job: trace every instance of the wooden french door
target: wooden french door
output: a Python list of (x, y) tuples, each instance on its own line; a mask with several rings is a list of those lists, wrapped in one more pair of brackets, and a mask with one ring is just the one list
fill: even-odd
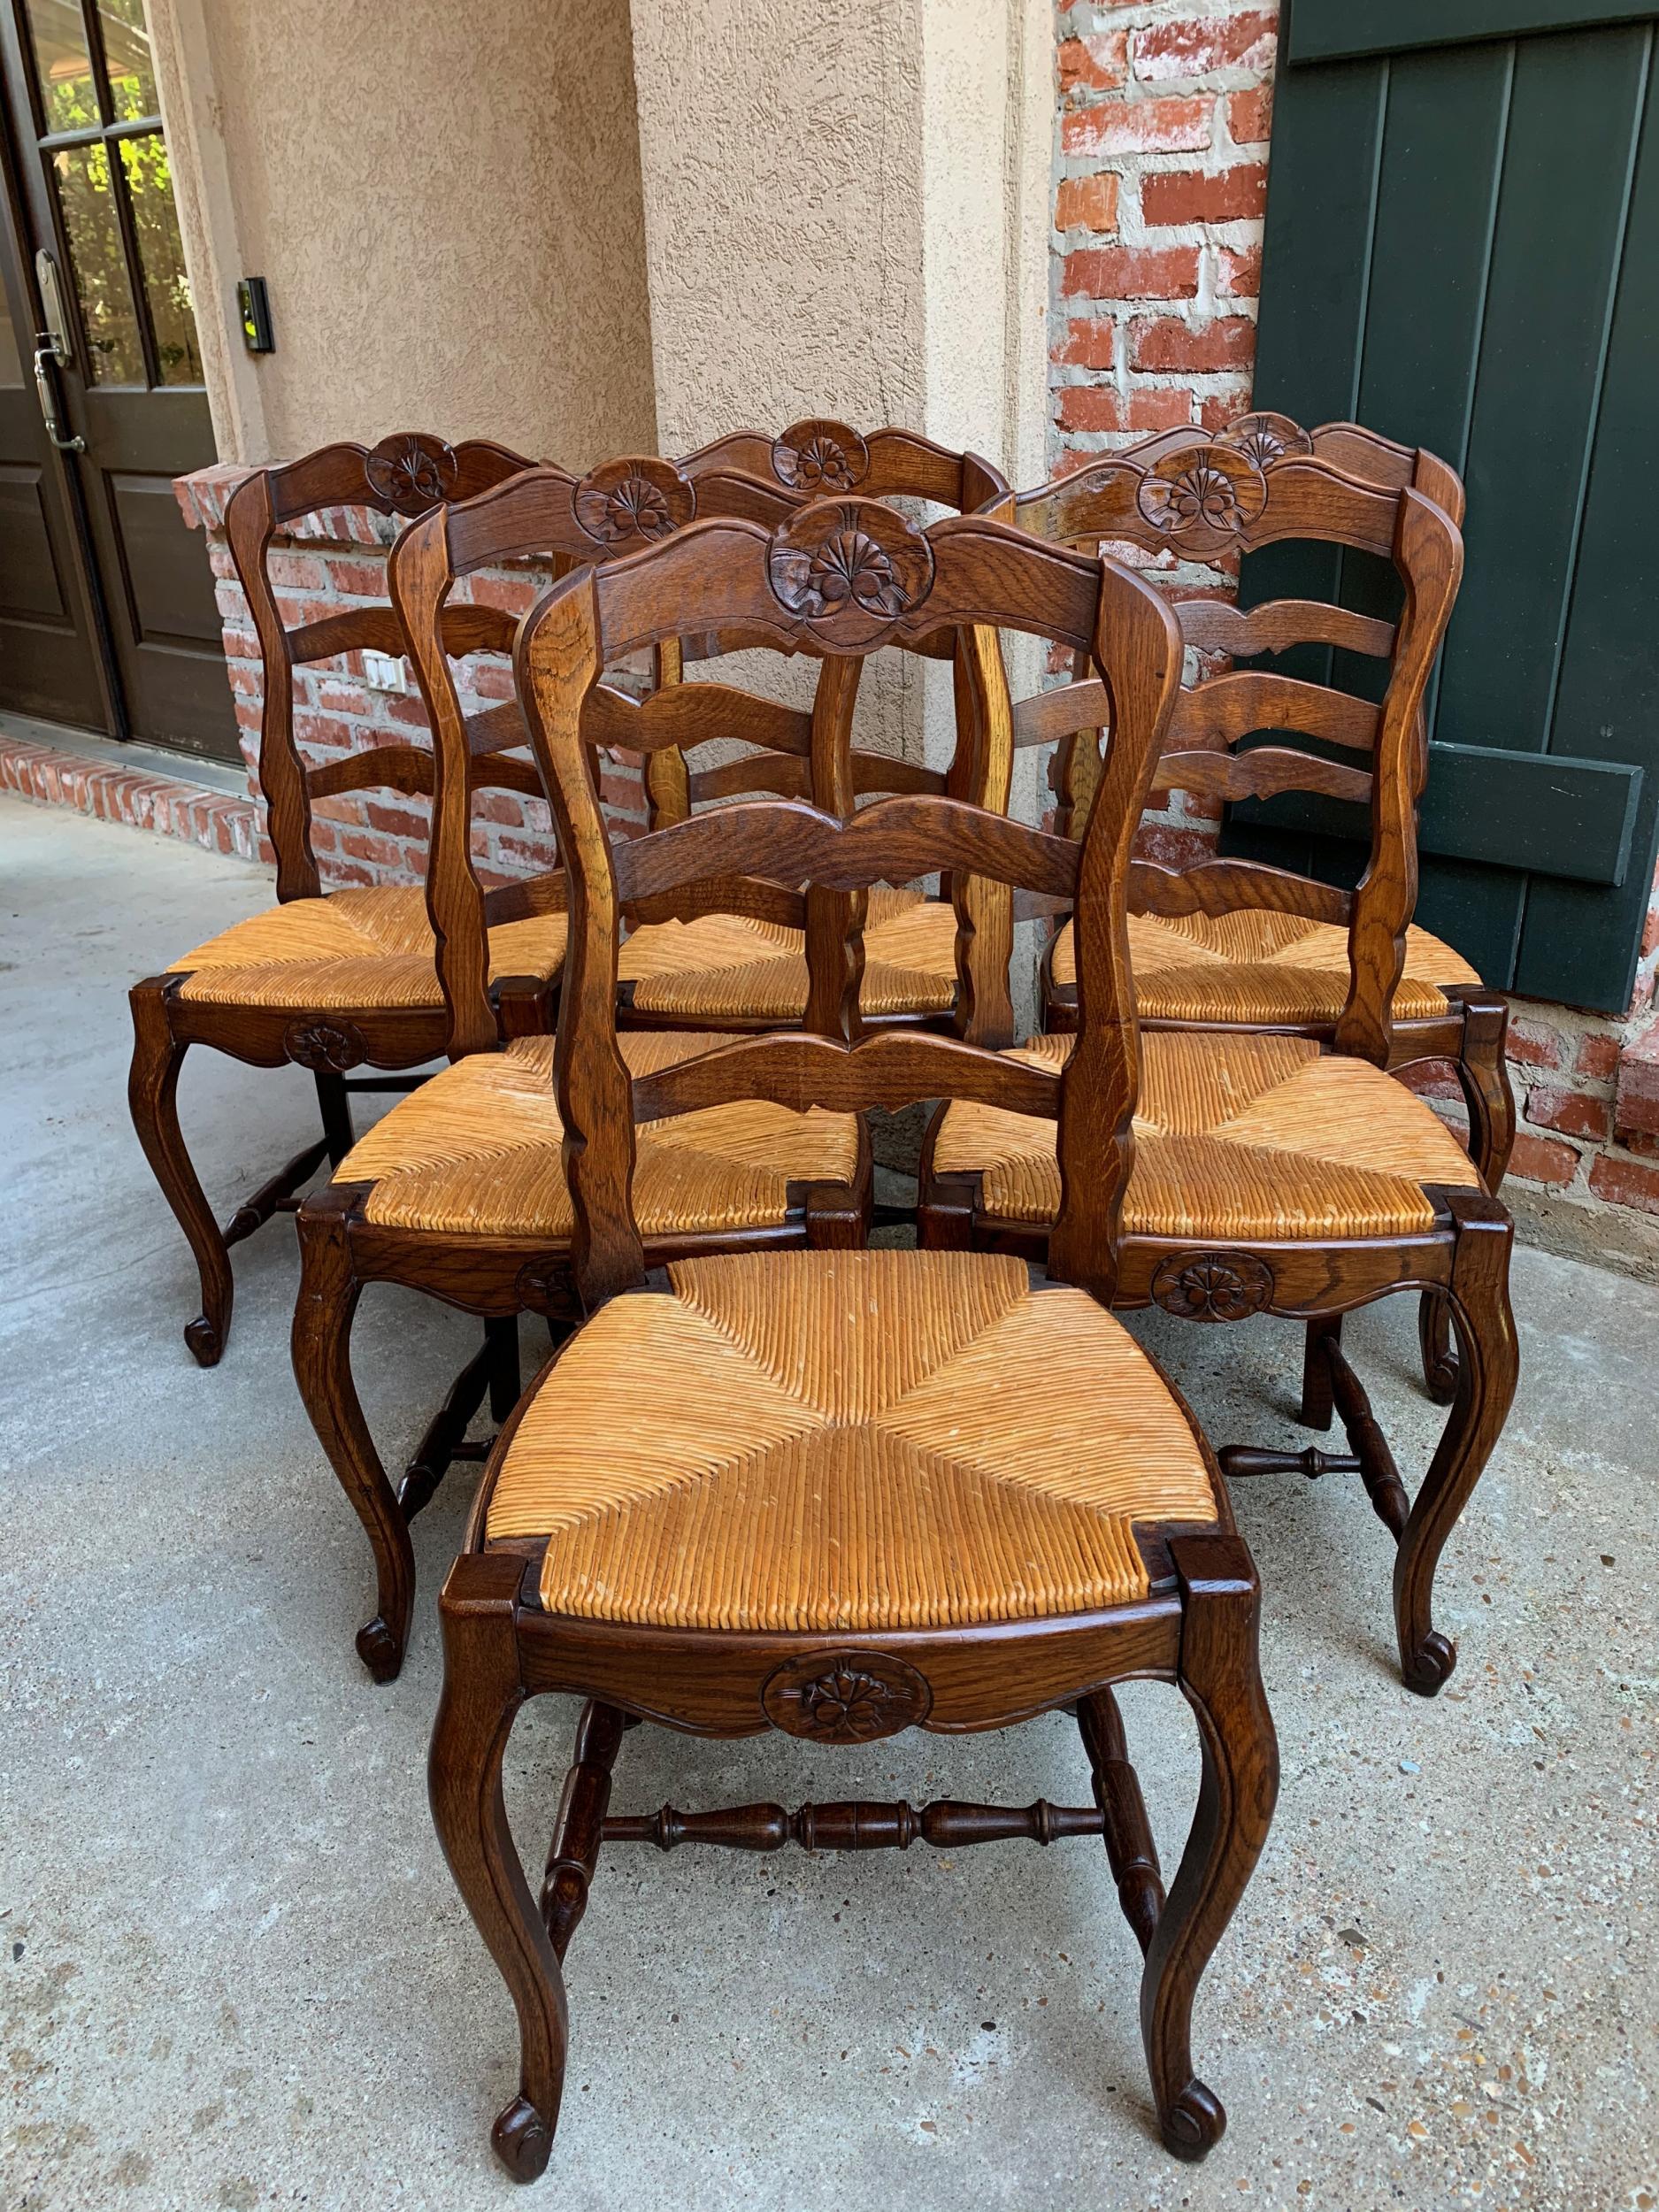
[(207, 755), (234, 758), (237, 747), (211, 572), (201, 535), (185, 528), (171, 480), (216, 458), (142, 0), (0, 0), (0, 104), (8, 154), (0, 250), (6, 303), (0, 340), (0, 706)]

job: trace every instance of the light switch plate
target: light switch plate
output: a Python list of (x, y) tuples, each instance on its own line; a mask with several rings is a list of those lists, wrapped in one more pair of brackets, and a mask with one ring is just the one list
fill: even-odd
[(370, 649), (363, 651), (364, 680), (370, 687), (390, 693), (403, 693), (406, 688), (403, 660)]

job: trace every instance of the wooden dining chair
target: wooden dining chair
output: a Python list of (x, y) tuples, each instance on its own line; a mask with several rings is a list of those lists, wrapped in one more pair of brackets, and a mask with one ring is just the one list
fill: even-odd
[[(1388, 652), (1388, 682), (1380, 705), (1263, 670), (1234, 670), (1179, 696), (1157, 777), (1222, 797), (1311, 787), (1369, 806), (1372, 837), (1366, 872), (1353, 894), (1249, 861), (1216, 858), (1179, 872), (1143, 861), (1130, 869), (1129, 903), (1159, 920), (1255, 913), (1325, 925), (1348, 946), (1343, 1005), (1328, 1034), (1286, 1025), (1224, 1030), (1144, 1023), (1141, 1144), (1125, 1201), (1118, 1299), (1203, 1323), (1232, 1323), (1266, 1310), (1307, 1321), (1302, 1420), (1321, 1429), (1340, 1416), (1349, 1453), (1224, 1451), (1228, 1473), (1356, 1471), (1397, 1545), (1394, 1609), (1407, 1685), (1432, 1695), (1451, 1674), (1455, 1653), (1432, 1619), (1432, 1576), (1442, 1548), (1501, 1432), (1514, 1391), (1517, 1356), (1508, 1288), (1511, 1225), (1469, 1155), (1429, 1106), (1392, 1078), (1394, 1010), (1415, 877), (1415, 803), (1422, 776), (1421, 701), (1457, 582), (1462, 543), (1444, 511), (1410, 487), (1393, 492), (1362, 484), (1308, 457), (1285, 457), (1260, 471), (1234, 449), (1206, 448), (1149, 463), (1117, 456), (1064, 481), (1037, 533), (1045, 540), (1161, 541), (1172, 506), (1194, 502), (1185, 542), (1199, 557), (1300, 538), (1386, 557), (1400, 571), (1405, 606), (1386, 642), (1340, 611), (1300, 603), (1254, 611), (1255, 635), (1309, 635)], [(972, 1102), (937, 1114), (924, 1148), (918, 1225), (926, 1248), (1043, 1253), (1061, 1199), (1050, 1135), (1033, 1121)], [(1454, 1405), (1426, 1477), (1411, 1502), (1340, 1340), (1342, 1314), (1402, 1287), (1445, 1295), (1461, 1351)], [(1019, 1049), (1022, 1065), (1064, 1066), (1072, 1038), (1054, 1033)], [(1069, 709), (1087, 727), (1101, 726), (1109, 703), (1073, 685)], [(1303, 749), (1300, 740), (1369, 761), (1366, 769)], [(1087, 1019), (1087, 989), (1079, 987), (1078, 1035)], [(1241, 751), (1238, 741), (1261, 731), (1270, 741)]]
[[(1162, 1026), (1217, 1026), (1333, 1038), (1348, 989), (1348, 948), (1340, 929), (1306, 917), (1247, 909), (1171, 917), (1132, 912), (1130, 926), (1141, 1017)], [(1402, 966), (1392, 1004), (1390, 1070), (1402, 1076), (1433, 1062), (1450, 1063), (1469, 1110), (1471, 1150), (1489, 1191), (1498, 1193), (1513, 1145), (1517, 1118), (1506, 1055), (1508, 1007), (1456, 951), (1409, 919)], [(1209, 598), (1183, 601), (1177, 608), (1187, 644), (1210, 656), (1271, 656), (1286, 674), (1328, 676), (1335, 653), (1351, 672), (1365, 659), (1385, 666), (1394, 621), (1351, 605), (1362, 593), (1350, 580), (1344, 606), (1336, 606), (1344, 549), (1326, 543), (1279, 544), (1279, 598), (1245, 611)], [(1286, 456), (1310, 455), (1361, 481), (1398, 493), (1409, 486), (1434, 503), (1460, 530), (1464, 514), (1464, 489), (1456, 472), (1427, 450), (1405, 447), (1352, 423), (1331, 423), (1307, 431), (1282, 414), (1254, 413), (1233, 424), (1212, 442), (1263, 471)], [(1044, 955), (1041, 979), (1045, 1028), (1064, 1032), (1076, 1023), (1075, 969), (1070, 927), (1061, 927)], [(1427, 1294), (1420, 1307), (1425, 1382), (1437, 1402), (1450, 1404), (1455, 1387), (1455, 1360), (1444, 1301)], [(1053, 772), (1065, 826), (1079, 819), (1098, 747), (1094, 733), (1071, 733), (1058, 750)], [(1179, 428), (1139, 442), (1127, 451), (1147, 467), (1206, 444), (1204, 433)], [(1190, 499), (1168, 500), (1156, 550), (1179, 557), (1187, 549)], [(1047, 486), (1021, 506), (1024, 526), (1053, 527), (1064, 508)], [(1044, 714), (1065, 713), (1044, 699), (1025, 703), (1030, 738)], [(1380, 611), (1392, 594), (1362, 575)], [(1194, 743), (1190, 724), (1179, 742)]]
[[(434, 1818), (455, 1878), (513, 1997), (520, 2032), (520, 2081), (492, 2133), (497, 2155), (520, 2181), (544, 2170), (559, 2111), (568, 2031), (560, 1962), (587, 1906), (600, 1852), (614, 1847), (862, 1849), (1100, 1836), (1145, 1962), (1141, 2016), (1162, 2139), (1180, 2158), (1202, 2158), (1225, 2124), (1189, 2052), (1194, 1987), (1263, 1846), (1277, 1786), (1276, 1744), (1257, 1666), (1257, 1580), (1202, 1432), (1161, 1373), (1110, 1314), (1139, 1059), (1123, 920), (1126, 861), (1179, 676), (1179, 633), (1161, 599), (1134, 577), (974, 517), (919, 529), (875, 501), (817, 503), (777, 531), (718, 521), (557, 588), (526, 620), (518, 665), (571, 877), (571, 957), (551, 1074), (565, 1133), (574, 1284), (588, 1317), (529, 1390), (496, 1447), (442, 1601), (446, 1668), (429, 1768)], [(611, 842), (595, 789), (588, 717), (605, 664), (703, 619), (841, 660), (954, 628), (989, 695), (1002, 691), (994, 625), (1060, 636), (1093, 653), (1113, 703), (1113, 740), (1089, 830), (1080, 846), (938, 793), (883, 796), (856, 814), (771, 797)], [(835, 975), (861, 954), (864, 891), (934, 869), (1074, 895), (1086, 988), (1077, 1049), (1063, 1075), (923, 1030), (754, 1034), (651, 1071), (631, 1060), (615, 1014), (626, 908), (733, 874), (851, 895)], [(1044, 1271), (1002, 1256), (888, 1250), (769, 1252), (656, 1265), (645, 1219), (645, 1132), (763, 1102), (844, 1113), (944, 1094), (995, 1102), (1055, 1125), (1066, 1192)], [(733, 1740), (773, 1729), (823, 1747), (870, 1746), (912, 1726), (948, 1733), (1007, 1726), (1056, 1708), (1074, 1711), (1094, 1785), (1089, 1806), (830, 1802), (610, 1814), (612, 1770), (632, 1724)], [(1202, 1767), (1197, 1816), (1167, 1899), (1111, 1686), (1132, 1675), (1176, 1683), (1197, 1712)], [(539, 1900), (532, 1894), (503, 1810), (502, 1761), (518, 1708), (547, 1692), (586, 1699)]]
[[(314, 803), (344, 794), (386, 788), (411, 795), (433, 792), (433, 753), (414, 741), (363, 750), (319, 765), (307, 762), (295, 731), (296, 672), (363, 649), (402, 657), (407, 648), (393, 608), (379, 600), (291, 626), (283, 622), (270, 568), (274, 541), (307, 516), (345, 506), (410, 518), (449, 498), (467, 498), (530, 465), (520, 457), (486, 441), (450, 446), (423, 434), (398, 434), (371, 449), (344, 442), (254, 473), (234, 491), (226, 509), (229, 546), (257, 631), (264, 682), (257, 769), (276, 858), (277, 905), (236, 924), (132, 988), (134, 1039), (128, 1100), (141, 1146), (196, 1259), (203, 1309), (183, 1332), (199, 1364), (215, 1365), (227, 1340), (234, 1290), (228, 1249), (281, 1210), (326, 1158), (338, 1165), (351, 1146), (350, 1094), (410, 1088), (408, 1077), (353, 1076), (353, 1069), (410, 1070), (445, 1051), (449, 1028), (423, 889), (385, 886), (324, 891), (311, 835)], [(180, 1070), (191, 1045), (205, 1045), (258, 1068), (296, 1064), (314, 1073), (324, 1132), (261, 1186), (221, 1227), (202, 1188), (183, 1138), (175, 1099)], [(564, 943), (563, 918), (548, 915), (503, 927), (488, 943), (489, 1015), (503, 1035), (550, 1027)], [(535, 781), (526, 763), (503, 764), (499, 749), (524, 741), (515, 716), (491, 709), (474, 721), (475, 782)], [(491, 609), (457, 606), (448, 617), (447, 649), (466, 655), (501, 635)]]
[[(370, 1540), (376, 1571), (377, 1610), (357, 1636), (358, 1654), (380, 1682), (397, 1675), (406, 1649), (416, 1579), (410, 1528), (454, 1460), (481, 1456), (484, 1447), (463, 1439), (488, 1390), (498, 1422), (518, 1397), (518, 1314), (530, 1310), (561, 1330), (579, 1317), (568, 1263), (573, 1225), (546, 1033), (499, 1034), (488, 988), (488, 945), (502, 932), (555, 917), (562, 932), (567, 889), (562, 871), (489, 889), (480, 879), (467, 835), (476, 730), (464, 712), (447, 646), (458, 590), (476, 571), (533, 556), (557, 565), (584, 565), (656, 544), (729, 496), (785, 518), (795, 503), (761, 485), (710, 473), (696, 484), (672, 462), (643, 457), (608, 461), (580, 480), (552, 466), (525, 472), (469, 503), (439, 508), (403, 534), (391, 556), (391, 594), (434, 730), (434, 804), (428, 891), (454, 1064), (386, 1114), (298, 1210), (302, 1277), (292, 1334), (296, 1380), (319, 1439)], [(796, 1245), (862, 1245), (871, 1207), (872, 1167), (864, 1126), (854, 1116), (797, 1113), (763, 1102), (691, 1118), (670, 1132), (641, 1133), (640, 1213), (658, 1257)], [(351, 1325), (365, 1285), (391, 1279), (484, 1318), (486, 1346), (457, 1378), (394, 1488), (363, 1417), (351, 1371)], [(824, 682), (816, 718), (722, 683), (667, 681), (640, 701), (612, 685), (597, 686), (588, 704), (587, 742), (657, 762), (718, 733), (768, 747), (796, 738), (833, 756), (852, 703), (845, 685)], [(801, 891), (737, 878), (640, 910), (687, 927), (738, 907), (799, 927)], [(707, 1048), (706, 1034), (641, 1024), (634, 1010), (626, 1047), (631, 1064), (649, 1071)], [(510, 649), (517, 625), (507, 614), (480, 608), (481, 641)], [(520, 787), (541, 791), (541, 770), (525, 760)], [(495, 710), (525, 735), (517, 702)], [(651, 641), (658, 676), (670, 639)]]
[[(682, 465), (703, 489), (702, 511), (746, 515), (772, 527), (780, 495), (794, 506), (832, 491), (969, 512), (1010, 494), (1005, 477), (979, 455), (951, 451), (910, 431), (889, 426), (865, 435), (841, 423), (818, 418), (793, 425), (778, 435), (741, 429), (701, 449)], [(760, 912), (751, 905), (684, 923), (647, 924), (632, 932), (620, 957), (618, 986), (626, 1018), (659, 1027), (720, 1025), (735, 1031), (821, 1023), (826, 1009), (808, 1007), (807, 922)], [(915, 1025), (952, 1031), (957, 1010), (955, 927), (948, 886), (934, 898), (912, 887), (880, 887), (870, 893), (862, 986), (845, 1010), (846, 1027)], [(646, 776), (651, 827), (682, 819), (698, 804), (748, 795), (809, 795), (809, 716), (773, 717), (761, 751), (700, 766), (678, 749), (650, 755)], [(936, 770), (873, 749), (854, 749), (847, 766), (848, 792), (823, 796), (837, 807), (849, 796), (952, 791), (1006, 810), (1012, 759), (1001, 731), (977, 739), (968, 725), (972, 703), (966, 671), (956, 671), (956, 749), (949, 769)], [(1007, 982), (1012, 919), (1001, 887), (980, 885), (973, 901), (978, 939), (965, 1003), (975, 1037), (985, 1042), (1011, 1042), (1016, 1031)], [(684, 651), (736, 650), (746, 639), (698, 634), (661, 647), (664, 680), (682, 673)], [(856, 595), (869, 581), (843, 573), (846, 549), (826, 549), (826, 588)], [(840, 895), (812, 894), (813, 926), (839, 941)], [(919, 653), (955, 661), (956, 640), (945, 629), (918, 641)], [(730, 734), (717, 719), (710, 734)]]

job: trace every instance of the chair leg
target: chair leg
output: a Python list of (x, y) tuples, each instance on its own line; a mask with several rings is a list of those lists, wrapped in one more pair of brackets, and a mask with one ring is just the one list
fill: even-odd
[(1418, 1340), (1424, 1381), (1427, 1394), (1436, 1403), (1449, 1407), (1456, 1395), (1458, 1363), (1454, 1342), (1450, 1307), (1444, 1292), (1428, 1289), (1421, 1294), (1418, 1309)]
[(484, 1329), (489, 1358), (489, 1388), (491, 1417), (499, 1425), (511, 1417), (522, 1390), (518, 1317), (517, 1314), (485, 1317)]
[(595, 1700), (585, 1704), (577, 1726), (572, 1761), (565, 1780), (546, 1865), (541, 1901), (541, 1912), (557, 1956), (562, 1961), (585, 1911), (599, 1853), (615, 1761), (632, 1717)]
[(355, 1143), (349, 1110), (349, 1094), (343, 1077), (330, 1071), (317, 1070), (314, 1076), (326, 1144), (331, 1165), (338, 1169)]
[(1333, 1424), (1334, 1403), (1331, 1371), (1323, 1349), (1326, 1340), (1340, 1343), (1343, 1319), (1340, 1314), (1309, 1320), (1305, 1329), (1303, 1369), (1299, 1420), (1302, 1425), (1318, 1431), (1328, 1431)]
[(163, 1194), (185, 1234), (198, 1267), (203, 1311), (184, 1328), (185, 1342), (199, 1365), (211, 1368), (219, 1361), (227, 1340), (234, 1293), (227, 1243), (200, 1185), (183, 1141), (175, 1103), (178, 1076), (188, 1046), (174, 1040), (170, 1029), (165, 987), (148, 982), (136, 986), (129, 995), (134, 1030), (134, 1045), (128, 1085), (129, 1107), (138, 1139)]
[(1076, 1717), (1090, 1763), (1094, 1798), (1102, 1817), (1104, 1841), (1124, 1915), (1144, 1955), (1148, 1948), (1165, 1901), (1161, 1871), (1137, 1775), (1128, 1755), (1120, 1710), (1110, 1689), (1102, 1689), (1079, 1700)]
[(310, 1202), (299, 1217), (301, 1282), (292, 1331), (293, 1366), (302, 1401), (327, 1458), (368, 1536), (375, 1561), (379, 1610), (357, 1635), (357, 1651), (377, 1682), (389, 1682), (399, 1673), (406, 1647), (415, 1587), (414, 1557), (405, 1513), (388, 1481), (365, 1420), (351, 1371), (349, 1336), (361, 1287), (352, 1269), (343, 1216), (350, 1194), (326, 1192)]
[(1455, 1193), (1449, 1201), (1458, 1231), (1448, 1302), (1455, 1325), (1459, 1352), (1455, 1400), (1438, 1448), (1410, 1511), (1396, 1557), (1394, 1587), (1395, 1616), (1403, 1678), (1408, 1687), (1425, 1696), (1435, 1694), (1450, 1677), (1455, 1663), (1455, 1647), (1432, 1624), (1432, 1582), (1440, 1553), (1501, 1433), (1515, 1394), (1519, 1355), (1508, 1288), (1512, 1227), (1502, 1209), (1478, 1194)]
[(433, 1734), (429, 1767), (430, 1798), (436, 1830), (457, 1886), (510, 1990), (518, 2017), (521, 2049), (520, 2092), (497, 2116), (491, 2144), (513, 2178), (528, 2183), (545, 2170), (557, 2124), (565, 2070), (567, 2012), (560, 1964), (526, 1882), (506, 1817), (501, 1778), (503, 1753), (523, 1694), (514, 1624), (514, 1599), (526, 1563), (516, 1555), (466, 1554), (455, 1562), (441, 1601), (445, 1659), (444, 1684)]
[(1177, 1537), (1171, 1543), (1171, 1558), (1182, 1586), (1185, 1609), (1179, 1681), (1197, 1717), (1203, 1763), (1196, 1811), (1183, 1858), (1147, 1955), (1141, 1993), (1142, 2033), (1164, 2144), (1175, 2156), (1196, 2162), (1214, 2147), (1225, 2128), (1225, 2113), (1215, 2095), (1194, 2073), (1189, 2046), (1192, 2004), (1202, 1970), (1242, 1894), (1266, 1839), (1279, 1786), (1278, 1745), (1258, 1668), (1259, 1586), (1248, 1551), (1237, 1536), (1219, 1533)]

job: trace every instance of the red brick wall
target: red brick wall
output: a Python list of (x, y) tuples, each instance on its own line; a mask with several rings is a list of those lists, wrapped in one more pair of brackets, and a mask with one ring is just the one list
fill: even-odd
[[(304, 517), (273, 543), (271, 573), (283, 621), (290, 626), (315, 621), (354, 605), (387, 599), (386, 550), (400, 525), (368, 509), (352, 508)], [(350, 653), (295, 672), (295, 732), (303, 754), (313, 765), (377, 745), (402, 744), (428, 726), (410, 664), (399, 664), (405, 689), (382, 690), (367, 682), (363, 654)], [(324, 884), (330, 887), (424, 880), (430, 807), (425, 799), (369, 791), (322, 799), (313, 804), (313, 843)], [(246, 472), (220, 466), (181, 481), (179, 496), (188, 519), (205, 530), (224, 631), (227, 667), (252, 798), (258, 801), (257, 752), (263, 683), (257, 641), (222, 530), (224, 503)], [(508, 791), (485, 790), (473, 799), (473, 851), (484, 880), (494, 883), (548, 868), (556, 859), (546, 803)], [(461, 580), (452, 596), (522, 614), (549, 580), (546, 571), (526, 563)], [(511, 671), (503, 657), (480, 655), (461, 664), (462, 703), (469, 713), (513, 695)], [(605, 795), (618, 825), (643, 824), (637, 771), (607, 771)]]
[[(1277, 19), (1273, 7), (1136, 0), (1132, 5), (1080, 0), (1058, 12), (1058, 149), (1050, 358), (1051, 465), (1057, 474), (1149, 432), (1190, 424), (1218, 429), (1249, 408)], [(1140, 841), (1145, 855), (1179, 867), (1213, 846), (1220, 809), (1191, 795), (1156, 793)], [(1232, 591), (1234, 577), (1225, 565), (1167, 562), (1153, 565), (1179, 595)]]
[[(1049, 464), (1056, 474), (1151, 431), (1187, 424), (1218, 428), (1250, 406), (1278, 10), (1247, 0), (1077, 0), (1057, 9), (1057, 165), (1052, 245)], [(1511, 1171), (1517, 1183), (1604, 1211), (1603, 1202), (1659, 1217), (1659, 1026), (1653, 1004), (1659, 961), (1659, 889), (1655, 894), (1632, 1006), (1617, 1018), (1517, 1000), (1510, 1055), (1522, 1122)], [(1185, 864), (1213, 846), (1219, 809), (1179, 793), (1156, 795), (1141, 840), (1143, 850), (1171, 865)], [(1148, 565), (1176, 595), (1231, 590), (1225, 570), (1164, 561)]]

